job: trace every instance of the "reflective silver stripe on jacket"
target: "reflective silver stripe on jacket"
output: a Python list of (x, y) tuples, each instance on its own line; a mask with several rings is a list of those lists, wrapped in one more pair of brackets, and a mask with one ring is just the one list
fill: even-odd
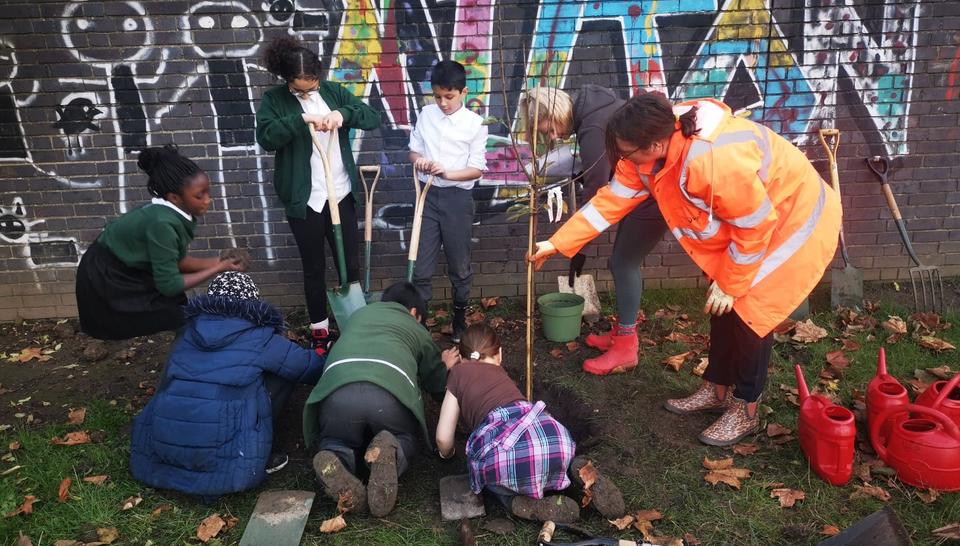
[(765, 252), (762, 250), (758, 252), (750, 254), (745, 254), (740, 252), (735, 242), (731, 242), (728, 246), (728, 252), (733, 262), (739, 265), (749, 265), (757, 262), (764, 256)]
[(610, 223), (605, 219), (592, 203), (589, 203), (581, 208), (580, 212), (584, 217), (596, 231), (601, 233), (610, 227)]
[(418, 390), (416, 385), (407, 374), (399, 367), (394, 364), (384, 360), (367, 358), (349, 358), (336, 361), (327, 365), (324, 370), (324, 374), (334, 367), (341, 364), (353, 362), (369, 362), (381, 364), (389, 367), (395, 370), (401, 374), (413, 388)]
[(707, 240), (715, 236), (719, 230), (721, 222), (715, 218), (708, 222), (708, 223), (704, 230), (699, 232), (686, 228), (682, 228), (676, 227), (671, 230), (676, 239), (686, 237), (702, 241)]
[(809, 239), (814, 231), (823, 211), (826, 196), (824, 180), (820, 180), (820, 191), (817, 203), (807, 221), (802, 225), (774, 251), (764, 259), (750, 287), (756, 286), (767, 276), (772, 273), (798, 252)]
[(619, 197), (629, 199), (638, 199), (649, 195), (649, 191), (645, 190), (637, 190), (628, 187), (615, 178), (609, 182), (609, 188), (613, 194)]
[(757, 226), (769, 215), (772, 209), (772, 205), (768, 197), (765, 196), (763, 201), (759, 207), (754, 212), (747, 215), (736, 218), (724, 220), (728, 223), (739, 228), (752, 228)]

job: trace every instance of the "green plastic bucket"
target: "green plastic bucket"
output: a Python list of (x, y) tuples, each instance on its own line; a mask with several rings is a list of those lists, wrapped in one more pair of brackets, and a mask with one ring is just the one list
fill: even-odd
[(557, 292), (540, 296), (537, 301), (543, 324), (544, 335), (548, 340), (556, 342), (566, 342), (576, 339), (580, 333), (581, 318), (584, 306), (584, 298), (578, 295), (570, 293), (561, 293)]

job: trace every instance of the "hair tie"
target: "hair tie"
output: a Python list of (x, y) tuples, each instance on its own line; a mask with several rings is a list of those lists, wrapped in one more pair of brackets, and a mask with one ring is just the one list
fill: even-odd
[(476, 360), (480, 359), (481, 355), (480, 352), (476, 351), (472, 351), (469, 355), (470, 359)]

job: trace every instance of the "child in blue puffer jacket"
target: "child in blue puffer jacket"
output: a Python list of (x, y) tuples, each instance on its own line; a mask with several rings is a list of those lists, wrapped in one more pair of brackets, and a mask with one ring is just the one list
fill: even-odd
[(274, 420), (296, 383), (315, 384), (322, 372), (325, 358), (290, 341), (284, 335), (284, 318), (274, 306), (259, 300), (259, 291), (247, 274), (231, 271), (222, 273), (210, 282), (207, 294), (190, 300), (185, 311), (187, 323), (179, 337), (175, 340), (156, 394), (134, 421), (130, 456), (131, 472), (137, 480), (153, 487), (177, 490), (210, 501), (221, 495), (257, 487), (268, 473), (286, 464), (285, 456), (271, 457)]

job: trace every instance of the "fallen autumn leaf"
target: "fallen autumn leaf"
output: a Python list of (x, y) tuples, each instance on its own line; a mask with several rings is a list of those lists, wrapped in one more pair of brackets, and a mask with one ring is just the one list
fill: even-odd
[(885, 502), (891, 499), (891, 495), (880, 487), (868, 484), (854, 486), (854, 491), (850, 496), (850, 500), (855, 500), (869, 497), (877, 499)]
[(204, 519), (198, 527), (196, 535), (201, 542), (205, 543), (217, 535), (224, 527), (226, 523), (217, 513)]
[(51, 444), (58, 445), (70, 446), (91, 443), (91, 439), (87, 431), (77, 431), (68, 433), (62, 438), (54, 438), (51, 440)]
[(795, 333), (792, 337), (792, 340), (804, 343), (814, 343), (828, 336), (828, 332), (823, 328), (815, 324), (810, 318), (805, 321), (796, 323), (795, 328)]
[(13, 517), (22, 514), (27, 515), (32, 514), (33, 510), (33, 504), (39, 499), (33, 495), (24, 495), (24, 501), (18, 508), (13, 511), (6, 514), (6, 517)]
[(68, 419), (67, 423), (73, 425), (78, 425), (83, 423), (85, 419), (86, 410), (85, 406), (77, 409), (71, 409), (68, 414)]
[(322, 522), (320, 528), (320, 532), (325, 533), (334, 533), (344, 529), (347, 525), (342, 513), (336, 516), (336, 517), (328, 519)]
[(82, 481), (98, 486), (103, 484), (109, 477), (106, 475), (98, 475), (94, 476), (90, 476), (82, 478)]
[(593, 485), (599, 477), (599, 475), (592, 463), (592, 461), (589, 461), (579, 469), (578, 474), (580, 479), (583, 483), (583, 487), (582, 487), (584, 495), (581, 502), (581, 506), (585, 507), (589, 505), (592, 499), (592, 493), (591, 489)]
[(72, 479), (68, 477), (62, 480), (59, 486), (58, 493), (58, 502), (62, 503), (68, 501), (68, 495), (69, 489), (72, 483)]
[(779, 498), (779, 501), (781, 508), (786, 508), (793, 507), (798, 500), (802, 500), (806, 497), (803, 491), (786, 488), (776, 488), (771, 491), (770, 496), (772, 498)]

